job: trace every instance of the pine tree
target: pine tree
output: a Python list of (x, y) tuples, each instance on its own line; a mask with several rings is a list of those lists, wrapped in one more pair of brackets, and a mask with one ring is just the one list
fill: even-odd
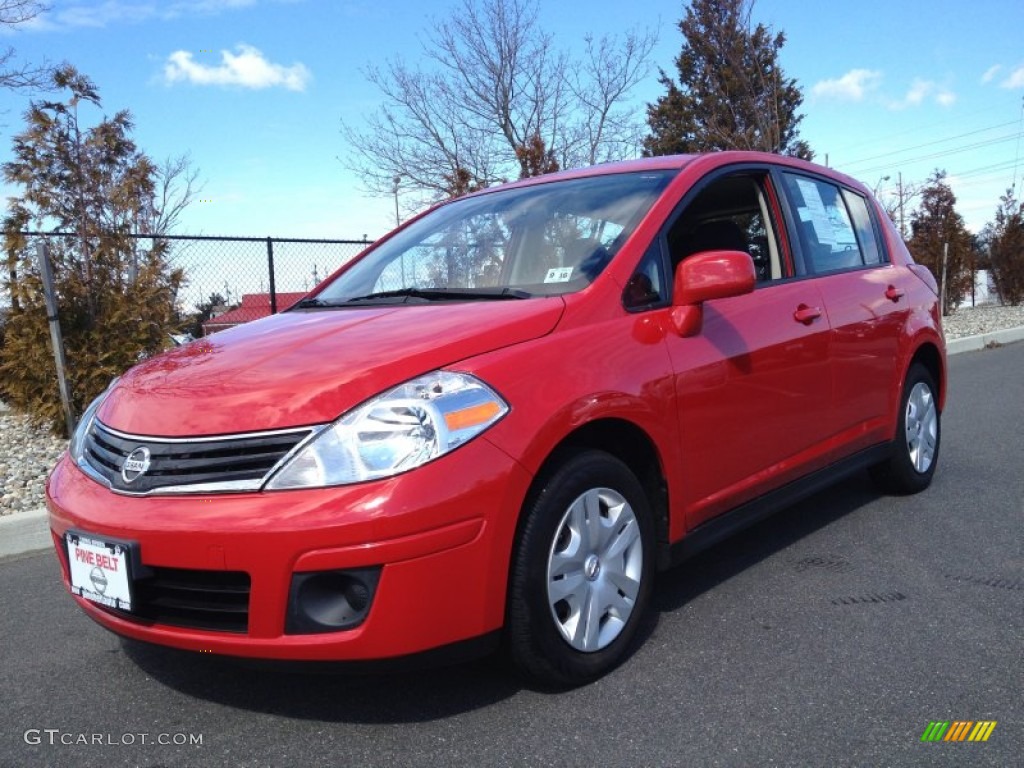
[(798, 127), (803, 116), (798, 113), (803, 97), (795, 79), (787, 78), (779, 64), (779, 54), (785, 43), (784, 33), (774, 34), (762, 24), (751, 27), (752, 0), (693, 0), (679, 24), (684, 40), (682, 51), (676, 59), (678, 82), (662, 70), (660, 80), (667, 92), (654, 104), (648, 105), (648, 124), (651, 132), (644, 140), (644, 152), (647, 156), (724, 150), (756, 150), (792, 155), (810, 159), (813, 154), (806, 142), (798, 138)]
[(974, 241), (964, 224), (963, 218), (956, 210), (956, 198), (952, 190), (945, 180), (946, 171), (936, 170), (928, 180), (921, 192), (921, 203), (911, 218), (911, 238), (908, 245), (915, 261), (928, 267), (939, 281), (944, 294), (945, 315), (951, 314), (970, 292), (973, 279)]
[(1000, 204), (996, 211), (994, 224), (989, 242), (989, 259), (997, 292), (1004, 303), (1015, 305), (1024, 302), (1024, 202), (1018, 201), (1010, 189), (1000, 199)]
[(167, 212), (159, 210), (159, 168), (131, 141), (131, 115), (124, 110), (87, 128), (80, 113), (87, 107), (101, 107), (95, 84), (68, 65), (53, 73), (53, 88), (64, 93), (65, 99), (33, 103), (26, 114), (24, 130), (13, 138), (13, 160), (3, 165), (4, 180), (20, 189), (20, 195), (12, 198), (2, 228), (7, 267), (5, 283), (12, 299), (0, 361), (0, 380), (10, 404), (56, 426), (63, 422), (36, 253), (36, 238), (27, 238), (25, 231), (68, 232), (67, 236), (46, 238), (53, 268), (59, 315), (68, 362), (74, 410), (78, 413), (117, 375), (143, 357), (164, 348), (175, 323), (177, 293), (184, 279), (182, 271), (167, 264), (167, 242), (154, 238), (148, 248), (129, 235), (158, 227)]

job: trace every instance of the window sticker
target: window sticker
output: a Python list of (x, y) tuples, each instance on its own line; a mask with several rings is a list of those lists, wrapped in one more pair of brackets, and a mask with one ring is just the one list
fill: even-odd
[(820, 195), (817, 185), (812, 181), (798, 177), (795, 180), (804, 199), (806, 211), (802, 209), (800, 213), (801, 219), (810, 221), (820, 244), (834, 245), (836, 241), (831, 221)]
[(553, 268), (549, 269), (544, 279), (544, 283), (555, 283), (568, 282), (571, 280), (574, 267), (561, 267), (559, 268)]

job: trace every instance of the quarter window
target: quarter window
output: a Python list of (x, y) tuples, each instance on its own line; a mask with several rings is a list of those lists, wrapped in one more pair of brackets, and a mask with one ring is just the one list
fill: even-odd
[(869, 265), (881, 264), (886, 261), (883, 251), (879, 244), (869, 212), (866, 200), (861, 196), (849, 190), (843, 189), (843, 196), (853, 220), (865, 263)]
[(656, 240), (648, 249), (635, 272), (629, 280), (623, 293), (623, 303), (626, 308), (633, 311), (650, 308), (664, 304), (668, 295), (666, 278), (660, 243)]

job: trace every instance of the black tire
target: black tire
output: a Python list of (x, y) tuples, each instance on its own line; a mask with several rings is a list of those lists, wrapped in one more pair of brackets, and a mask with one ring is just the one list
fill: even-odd
[[(539, 490), (527, 500), (511, 566), (506, 622), (506, 644), (512, 662), (531, 682), (560, 687), (583, 685), (604, 675), (624, 659), (650, 599), (656, 554), (653, 522), (649, 502), (637, 478), (624, 463), (602, 451), (591, 450), (567, 457), (539, 479)], [(556, 601), (557, 594), (548, 590), (574, 584), (572, 595)], [(584, 519), (586, 539), (573, 533), (573, 523)], [(572, 604), (598, 607), (588, 613), (599, 620), (584, 620), (585, 609), (575, 610)], [(592, 555), (589, 542), (595, 540), (602, 542), (594, 546)], [(573, 643), (591, 646), (583, 651)], [(553, 571), (567, 569), (564, 576)], [(577, 572), (575, 563), (585, 563)], [(607, 608), (599, 607), (611, 599)], [(632, 602), (628, 593), (635, 590)]]
[[(938, 389), (931, 373), (922, 364), (914, 364), (908, 372), (901, 397), (897, 430), (889, 459), (871, 468), (872, 478), (883, 491), (896, 494), (911, 494), (920, 492), (930, 485), (938, 462), (941, 439), (941, 415), (938, 408)], [(925, 400), (928, 404), (924, 409), (926, 417), (922, 420), (921, 405)], [(933, 419), (927, 415), (928, 406), (932, 410)]]

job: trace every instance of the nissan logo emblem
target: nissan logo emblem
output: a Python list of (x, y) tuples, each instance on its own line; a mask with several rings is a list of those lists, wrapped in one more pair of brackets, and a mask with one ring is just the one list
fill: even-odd
[(89, 576), (90, 580), (93, 585), (95, 592), (101, 595), (105, 594), (108, 585), (108, 581), (102, 569), (97, 566), (92, 569)]
[(132, 451), (125, 460), (121, 470), (121, 477), (126, 484), (129, 484), (145, 473), (150, 468), (151, 456), (149, 449), (145, 447), (139, 447)]

